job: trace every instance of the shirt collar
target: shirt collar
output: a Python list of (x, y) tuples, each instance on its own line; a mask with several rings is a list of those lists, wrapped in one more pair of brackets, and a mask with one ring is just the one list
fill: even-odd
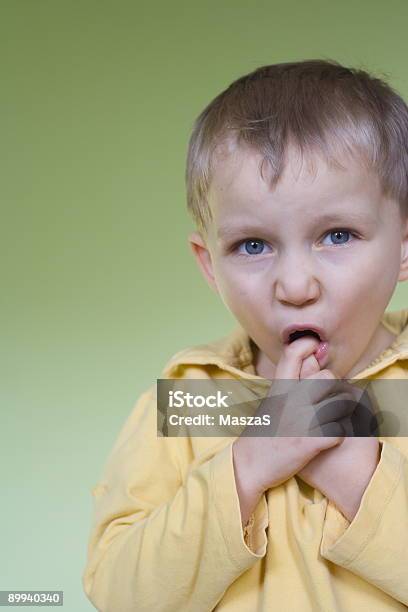
[[(215, 366), (222, 370), (231, 374), (235, 377), (262, 380), (255, 372), (250, 338), (241, 326), (237, 326), (229, 335), (210, 343), (199, 345), (185, 349), (175, 354), (168, 362), (163, 370), (162, 376), (166, 378), (179, 378), (183, 376), (183, 370), (190, 366)], [(366, 378), (378, 373), (387, 367), (400, 360), (408, 359), (408, 308), (397, 311), (384, 313), (380, 321), (392, 333), (397, 335), (395, 341), (376, 358), (363, 370), (353, 377), (357, 379)]]

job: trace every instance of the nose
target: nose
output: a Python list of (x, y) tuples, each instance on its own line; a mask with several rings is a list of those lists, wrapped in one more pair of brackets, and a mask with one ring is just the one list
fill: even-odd
[(317, 271), (312, 259), (303, 252), (299, 253), (294, 252), (281, 257), (275, 268), (275, 274), (274, 291), (276, 300), (284, 303), (298, 306), (316, 301), (319, 297), (321, 292), (321, 285), (316, 275)]

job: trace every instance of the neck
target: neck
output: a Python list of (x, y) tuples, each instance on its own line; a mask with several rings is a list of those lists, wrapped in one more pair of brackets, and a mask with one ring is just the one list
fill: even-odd
[(343, 378), (353, 378), (354, 376), (362, 371), (371, 364), (371, 362), (381, 355), (395, 340), (397, 336), (393, 334), (380, 323), (375, 333), (363, 353), (347, 374)]

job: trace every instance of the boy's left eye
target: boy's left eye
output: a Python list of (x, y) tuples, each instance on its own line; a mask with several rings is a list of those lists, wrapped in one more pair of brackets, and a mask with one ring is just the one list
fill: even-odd
[(331, 244), (345, 244), (349, 242), (349, 238), (353, 235), (351, 231), (344, 229), (336, 229), (327, 233), (326, 236), (330, 236), (331, 237), (333, 241)]

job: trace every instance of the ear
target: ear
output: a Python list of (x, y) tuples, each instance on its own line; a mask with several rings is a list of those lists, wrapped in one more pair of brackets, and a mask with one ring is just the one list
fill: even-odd
[(204, 240), (199, 232), (194, 232), (189, 235), (188, 239), (191, 249), (199, 267), (206, 281), (212, 290), (218, 293), (218, 288), (214, 277), (211, 256), (208, 248)]
[(398, 281), (403, 281), (408, 280), (408, 219), (404, 219), (401, 247), (401, 258), (400, 271)]

